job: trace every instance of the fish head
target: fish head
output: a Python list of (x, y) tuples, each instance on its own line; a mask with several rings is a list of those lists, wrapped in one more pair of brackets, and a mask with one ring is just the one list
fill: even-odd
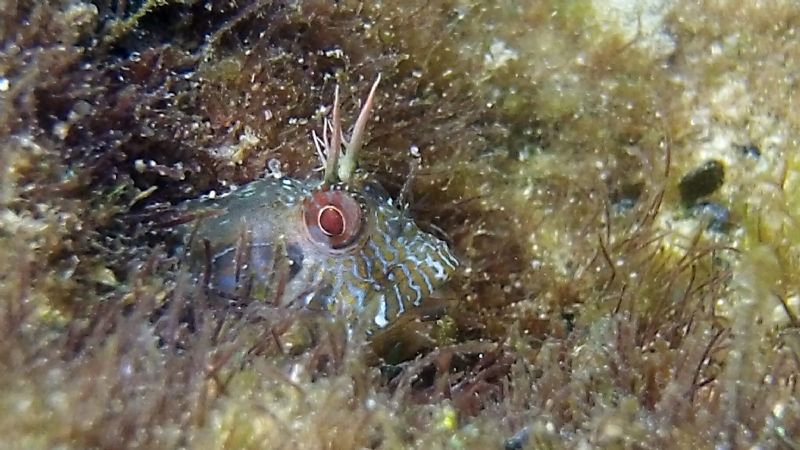
[(331, 308), (336, 304), (338, 309), (357, 310), (361, 314), (371, 315), (372, 322), (382, 329), (409, 309), (419, 306), (453, 275), (459, 264), (445, 241), (421, 229), (413, 219), (375, 182), (357, 184), (341, 184), (320, 187), (304, 200), (301, 213), (306, 253), (312, 255), (323, 272), (320, 277), (331, 287), (329, 296), (310, 295), (308, 304), (321, 300)]

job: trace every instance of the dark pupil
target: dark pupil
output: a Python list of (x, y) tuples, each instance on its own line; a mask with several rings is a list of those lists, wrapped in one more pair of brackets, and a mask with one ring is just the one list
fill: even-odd
[(319, 225), (323, 232), (330, 236), (338, 236), (343, 234), (345, 226), (344, 218), (340, 210), (333, 206), (326, 206), (320, 211), (318, 220)]

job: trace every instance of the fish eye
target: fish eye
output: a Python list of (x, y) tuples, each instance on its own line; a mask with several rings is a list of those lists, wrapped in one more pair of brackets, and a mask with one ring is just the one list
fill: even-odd
[(360, 235), (362, 228), (363, 213), (360, 203), (346, 192), (338, 189), (316, 191), (303, 202), (303, 217), (308, 234), (313, 241), (332, 249), (341, 249), (353, 243)]
[(317, 219), (317, 224), (322, 231), (328, 236), (334, 237), (342, 235), (346, 228), (345, 218), (343, 213), (337, 206), (329, 205), (320, 209)]

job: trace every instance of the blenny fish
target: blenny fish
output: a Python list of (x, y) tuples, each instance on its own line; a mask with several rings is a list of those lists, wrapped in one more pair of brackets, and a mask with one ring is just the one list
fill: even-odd
[(324, 177), (320, 180), (301, 180), (288, 177), (267, 176), (219, 196), (207, 196), (186, 203), (182, 208), (194, 219), (181, 226), (185, 235), (185, 257), (194, 279), (213, 295), (234, 300), (261, 300), (276, 305), (323, 309), (354, 320), (370, 320), (369, 328), (385, 328), (403, 314), (425, 302), (456, 270), (458, 262), (445, 242), (419, 228), (413, 219), (376, 183), (356, 174), (357, 158), (380, 76), (362, 106), (349, 140), (344, 138), (340, 123), (339, 92), (337, 86), (330, 120), (324, 119), (321, 137), (312, 132), (313, 140), (324, 166)]

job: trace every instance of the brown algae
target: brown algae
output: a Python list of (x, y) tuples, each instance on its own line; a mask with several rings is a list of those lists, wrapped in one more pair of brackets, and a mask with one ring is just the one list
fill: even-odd
[[(558, 1), (522, 2), (428, 1), (341, 2), (27, 1), (0, 4), (0, 201), (0, 331), (0, 405), (4, 443), (19, 448), (584, 448), (797, 447), (800, 423), (797, 397), (800, 223), (796, 62), (800, 60), (800, 9), (795, 1)], [(310, 132), (328, 111), (321, 108), (341, 85), (342, 117), (358, 116), (358, 100), (380, 72), (384, 77), (359, 165), (397, 199), (402, 191), (415, 225), (447, 239), (464, 268), (449, 283), (453, 305), (446, 316), (395, 322), (383, 345), (408, 357), (382, 361), (329, 322), (312, 331), (302, 350), (283, 339), (302, 311), (253, 302), (243, 309), (221, 308), (184, 283), (165, 237), (142, 219), (213, 190), (221, 193), (261, 178), (271, 159), (282, 161), (281, 171), (304, 185), (317, 167)], [(323, 204), (312, 218), (332, 235), (339, 235), (338, 213)], [(681, 179), (713, 160), (725, 171), (711, 170), (694, 189), (681, 189)], [(410, 149), (422, 157), (408, 184)]]

